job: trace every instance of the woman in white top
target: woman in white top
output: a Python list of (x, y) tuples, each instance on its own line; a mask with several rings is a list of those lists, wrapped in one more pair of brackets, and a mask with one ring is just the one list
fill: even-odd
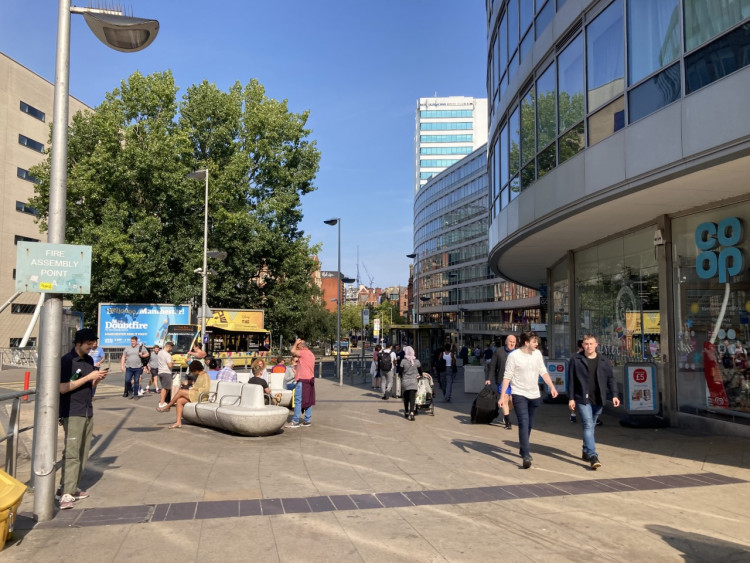
[(518, 423), (520, 454), (523, 460), (523, 468), (531, 468), (532, 458), (529, 451), (529, 441), (535, 410), (541, 403), (541, 396), (537, 379), (540, 375), (549, 387), (553, 398), (558, 394), (547, 371), (541, 352), (537, 350), (539, 342), (535, 332), (525, 332), (520, 335), (520, 348), (515, 352), (507, 356), (501, 391), (501, 396), (498, 404), (501, 409), (508, 400), (507, 393), (508, 386), (512, 385), (512, 399)]

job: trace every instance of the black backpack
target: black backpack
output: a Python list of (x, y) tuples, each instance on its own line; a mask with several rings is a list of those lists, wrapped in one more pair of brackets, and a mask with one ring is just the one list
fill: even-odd
[[(144, 367), (148, 365), (150, 360), (150, 352), (149, 351), (147, 347), (143, 345), (141, 345), (139, 349), (139, 357)], [(144, 357), (140, 355), (140, 354), (144, 354), (142, 353), (149, 353), (149, 356)]]
[(498, 398), (498, 394), (493, 385), (485, 385), (476, 398), (473, 403), (471, 411), (471, 423), (476, 424), (489, 424), (499, 415)]
[(378, 356), (378, 366), (381, 372), (390, 372), (393, 368), (391, 354), (390, 352), (381, 351)]

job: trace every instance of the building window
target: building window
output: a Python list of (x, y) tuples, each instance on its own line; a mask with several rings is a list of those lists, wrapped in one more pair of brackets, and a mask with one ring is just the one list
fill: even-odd
[(17, 168), (17, 177), (31, 182), (37, 184), (40, 182), (39, 180), (30, 174), (28, 170), (18, 167)]
[(29, 138), (19, 133), (18, 140), (19, 144), (20, 144), (38, 152), (43, 153), (44, 151), (44, 145), (39, 142)]
[(586, 42), (587, 46), (588, 110), (592, 111), (597, 109), (622, 92), (624, 88), (624, 66), (623, 13), (622, 0), (616, 0), (603, 11), (587, 28)]
[(32, 106), (29, 105), (22, 101), (20, 101), (20, 110), (25, 113), (43, 122), (45, 121), (45, 113)]
[(624, 127), (624, 97), (620, 97), (597, 112), (589, 117), (589, 124), (588, 128), (589, 140), (589, 145), (593, 145), (606, 138)]
[[(15, 348), (19, 347), (22, 340), (19, 336), (15, 338), (10, 338), (10, 347)], [(27, 342), (27, 347), (35, 347), (37, 342), (36, 337), (30, 337)]]
[(30, 206), (23, 202), (16, 201), (16, 211), (24, 213), (35, 216), (38, 216), (38, 211), (34, 208)]
[(685, 52), (690, 51), (750, 16), (750, 3), (746, 0), (684, 0)]
[(420, 123), (420, 130), (469, 130), (473, 129), (473, 124), (470, 122), (429, 122), (425, 123)]
[(651, 0), (629, 0), (628, 5), (628, 83), (632, 85), (661, 68), (674, 61), (680, 55), (680, 23), (679, 4), (678, 0), (662, 0), (658, 2)]
[(680, 98), (681, 92), (680, 68), (679, 64), (675, 64), (667, 69), (640, 84), (628, 93), (628, 116), (631, 123), (654, 112), (664, 106)]
[(747, 23), (691, 54), (685, 57), (686, 87), (686, 95), (750, 64), (750, 23)]
[(473, 117), (473, 110), (420, 110), (420, 117), (425, 118), (448, 118)]
[(38, 239), (23, 236), (19, 235), (15, 235), (14, 238), (14, 243), (16, 246), (18, 242), (40, 242), (40, 240)]
[(470, 154), (474, 149), (470, 146), (466, 147), (420, 147), (420, 154), (425, 155), (453, 155), (464, 154), (462, 155)]
[(473, 134), (463, 134), (461, 135), (420, 135), (420, 143), (444, 143), (469, 142), (473, 142)]
[(35, 304), (11, 304), (11, 314), (33, 314), (34, 310), (35, 310), (36, 306)]
[(423, 160), (420, 160), (420, 167), (423, 168), (439, 167), (446, 168), (459, 161), (461, 159), (427, 159)]

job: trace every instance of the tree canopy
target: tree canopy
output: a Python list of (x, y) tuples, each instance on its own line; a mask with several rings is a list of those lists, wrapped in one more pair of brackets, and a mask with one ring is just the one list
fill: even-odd
[[(268, 98), (262, 85), (254, 79), (244, 86), (237, 82), (225, 92), (206, 81), (188, 88), (180, 101), (170, 71), (145, 76), (134, 72), (93, 111), (75, 115), (69, 131), (69, 146), (66, 243), (92, 245), (92, 293), (72, 298), (75, 308), (84, 312), (87, 321), (96, 317), (98, 302), (200, 304), (202, 279), (195, 270), (203, 266), (204, 182), (185, 177), (197, 168), (209, 170), (209, 248), (227, 252), (224, 261), (209, 259), (208, 294), (208, 304), (216, 308), (264, 308), (267, 328), (290, 339), (319, 294), (312, 279), (316, 249), (300, 229), (302, 196), (314, 190), (313, 182), (321, 156), (306, 126), (309, 112), (291, 113), (286, 102)], [(39, 227), (45, 231), (49, 201), (49, 160), (31, 171), (40, 181), (29, 204), (39, 211)]]

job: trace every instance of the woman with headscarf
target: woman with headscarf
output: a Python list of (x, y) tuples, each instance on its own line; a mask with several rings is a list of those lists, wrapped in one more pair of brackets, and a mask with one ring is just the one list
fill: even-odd
[(416, 395), (418, 387), (418, 378), (421, 371), (421, 363), (416, 359), (414, 349), (410, 346), (403, 347), (404, 357), (401, 363), (401, 368), (403, 369), (402, 380), (402, 392), (404, 404), (404, 417), (414, 422), (416, 409)]

